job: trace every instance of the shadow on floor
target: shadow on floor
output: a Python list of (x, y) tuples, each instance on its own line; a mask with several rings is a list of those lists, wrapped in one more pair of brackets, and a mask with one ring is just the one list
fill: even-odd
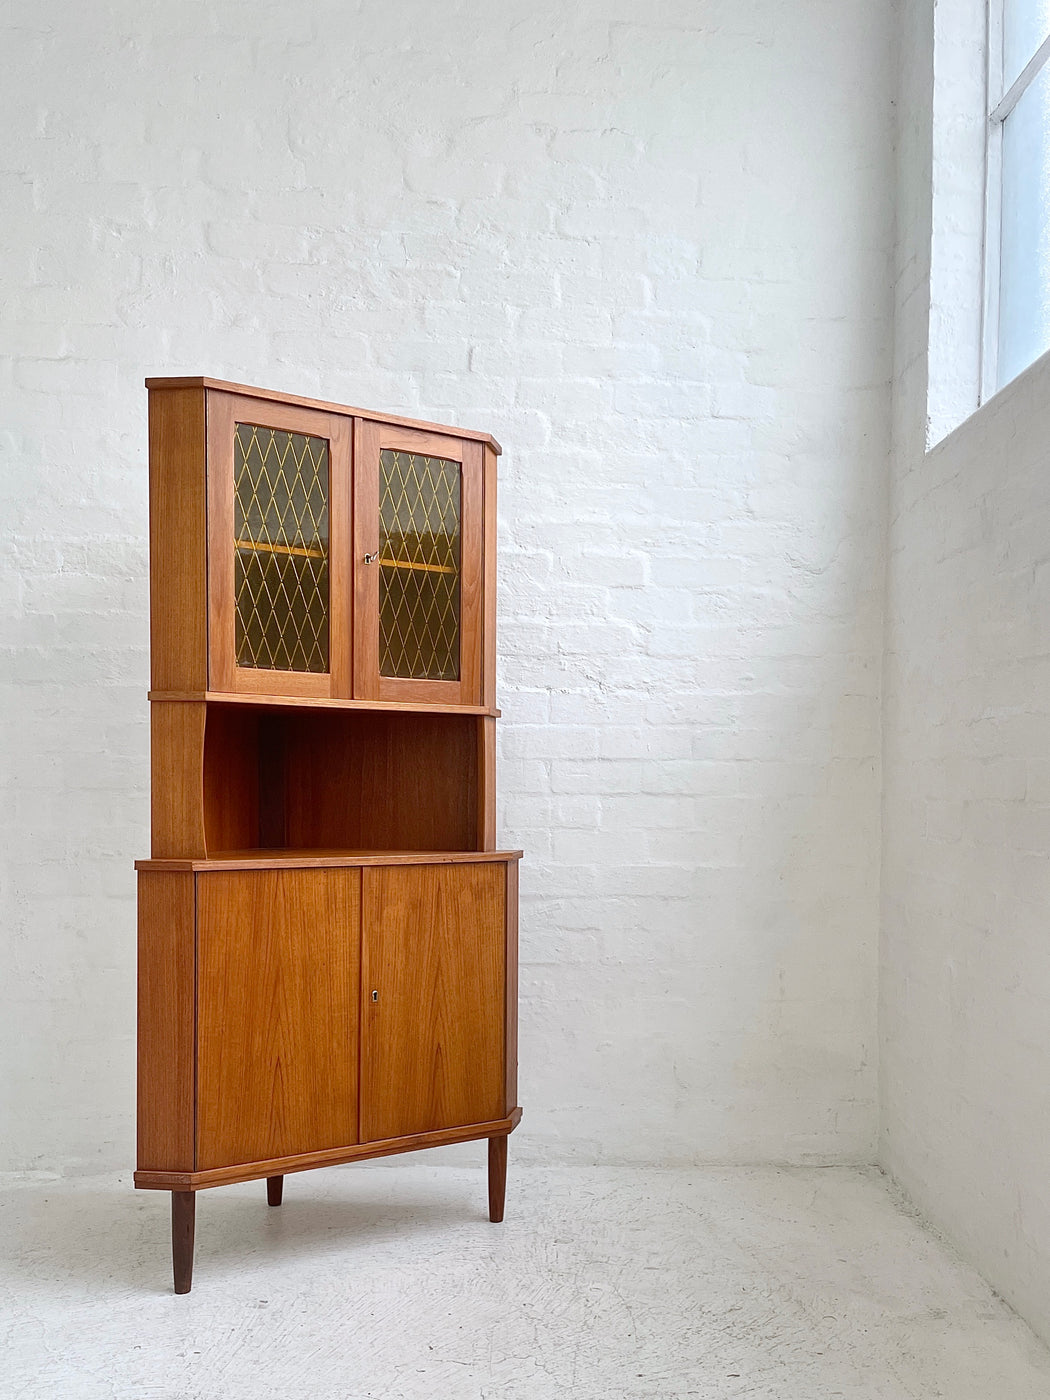
[[(470, 1182), (439, 1190), (422, 1183), (384, 1181), (387, 1172), (327, 1169), (329, 1179), (320, 1191), (307, 1173), (286, 1176), (283, 1206), (268, 1207), (264, 1181), (199, 1192), (196, 1215), (196, 1272), (228, 1278), (246, 1264), (280, 1269), (282, 1262), (338, 1254), (344, 1268), (388, 1239), (423, 1238), (454, 1225), (487, 1222), (484, 1173), (470, 1173)], [(96, 1182), (56, 1182), (43, 1194), (13, 1188), (0, 1201), (6, 1247), (0, 1251), (0, 1284), (16, 1284), (21, 1291), (38, 1287), (52, 1293), (64, 1284), (92, 1295), (171, 1292), (169, 1192), (132, 1190), (130, 1182), (116, 1181), (109, 1187)], [(10, 1261), (21, 1254), (17, 1271)]]

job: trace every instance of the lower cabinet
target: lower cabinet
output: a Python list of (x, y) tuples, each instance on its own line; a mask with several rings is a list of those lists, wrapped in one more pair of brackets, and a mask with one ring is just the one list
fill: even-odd
[(506, 1103), (507, 865), (497, 862), (342, 868), (202, 871), (196, 877), (196, 1170), (201, 1172), (501, 1120), (515, 1105)]
[(268, 1205), (281, 1205), (286, 1173), (447, 1143), (488, 1138), (489, 1219), (503, 1220), (508, 1135), (516, 1125), (517, 851), (431, 860), (407, 854), (353, 860), (348, 854), (311, 867), (268, 857), (222, 869), (219, 862), (148, 861), (139, 866), (138, 1187), (171, 1191), (175, 1291), (191, 1287), (196, 1192), (205, 1188), (266, 1177)]

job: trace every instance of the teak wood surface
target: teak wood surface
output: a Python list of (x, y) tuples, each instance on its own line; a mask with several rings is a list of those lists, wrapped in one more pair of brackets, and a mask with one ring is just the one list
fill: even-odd
[(319, 709), (348, 712), (369, 710), (382, 712), (466, 714), (499, 718), (502, 711), (490, 706), (426, 702), (404, 702), (282, 695), (276, 694), (239, 694), (215, 691), (185, 692), (163, 691), (149, 691), (148, 698), (151, 702), (176, 703), (208, 702), (215, 705), (263, 707), (290, 709)]
[(495, 847), (496, 743), (494, 718), (475, 714), (404, 709), (343, 710), (227, 704), (182, 704), (156, 701), (151, 707), (152, 857), (202, 860), (224, 852), (260, 849), (372, 851), (487, 851)]
[(362, 872), (361, 1079), (361, 1139), (394, 1138), (504, 1116), (505, 872), (501, 866), (476, 863), (453, 868), (429, 866), (367, 869)]
[(151, 854), (155, 857), (192, 857), (207, 854), (202, 784), (205, 742), (206, 708), (203, 704), (152, 704), (150, 708), (151, 745)]
[(135, 869), (141, 872), (192, 872), (234, 870), (309, 869), (414, 865), (449, 865), (516, 862), (522, 858), (522, 851), (462, 852), (438, 851), (321, 851), (263, 850), (230, 851), (202, 859), (149, 859), (135, 862)]
[(317, 1169), (508, 1134), (518, 1126), (522, 1116), (521, 1107), (515, 1107), (505, 1118), (485, 1123), (465, 1124), (454, 1128), (383, 1141), (351, 1145), (344, 1148), (304, 1154), (282, 1159), (238, 1164), (225, 1168), (194, 1172), (138, 1170), (133, 1174), (136, 1189), (176, 1191), (193, 1191)]
[(477, 720), (474, 716), (362, 713), (351, 716), (316, 711), (288, 716), (282, 725), (285, 821), (284, 844), (292, 848), (468, 851), (475, 847), (479, 806)]
[(186, 377), (147, 377), (144, 382), (147, 389), (168, 392), (181, 389), (208, 389), (255, 397), (274, 403), (293, 405), (354, 417), (367, 418), (381, 423), (418, 429), (475, 440), (487, 444), (498, 456), (502, 450), (496, 439), (487, 433), (349, 406), (334, 402), (267, 390), (205, 376)]
[(138, 876), (138, 1035), (137, 1128), (139, 1169), (194, 1170), (196, 966), (194, 875), (187, 872), (145, 872)]
[(350, 869), (209, 873), (198, 876), (198, 1079), (197, 1168), (201, 1170), (249, 1160), (265, 1160), (357, 1142), (357, 1027), (361, 874)]
[(496, 691), (497, 549), (497, 456), (490, 447), (485, 447), (483, 455), (483, 648), (482, 702), (494, 708)]
[(149, 398), (149, 438), (151, 687), (158, 689), (190, 690), (207, 687), (207, 521), (205, 463), (206, 439), (206, 396), (202, 387), (187, 387)]

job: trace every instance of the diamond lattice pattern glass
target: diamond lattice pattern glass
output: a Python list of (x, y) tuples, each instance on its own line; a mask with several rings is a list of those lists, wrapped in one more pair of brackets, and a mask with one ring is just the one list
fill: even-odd
[(237, 666), (296, 672), (325, 672), (329, 671), (329, 443), (321, 438), (237, 423), (234, 454), (236, 646)]
[(387, 677), (453, 681), (459, 678), (460, 622), (460, 542), (461, 508), (460, 464), (444, 459), (385, 449), (380, 458), (380, 674)]

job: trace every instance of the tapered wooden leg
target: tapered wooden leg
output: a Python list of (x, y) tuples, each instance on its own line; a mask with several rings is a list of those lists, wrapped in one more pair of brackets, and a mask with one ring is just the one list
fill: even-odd
[(503, 1221), (505, 1200), (507, 1165), (508, 1139), (506, 1135), (492, 1137), (488, 1138), (488, 1179), (489, 1213), (490, 1221), (498, 1223)]
[(175, 1294), (185, 1294), (191, 1291), (194, 1250), (195, 1216), (195, 1192), (173, 1191), (171, 1224), (174, 1289)]
[(282, 1205), (283, 1193), (283, 1175), (272, 1176), (267, 1178), (267, 1196), (268, 1206), (275, 1207)]

